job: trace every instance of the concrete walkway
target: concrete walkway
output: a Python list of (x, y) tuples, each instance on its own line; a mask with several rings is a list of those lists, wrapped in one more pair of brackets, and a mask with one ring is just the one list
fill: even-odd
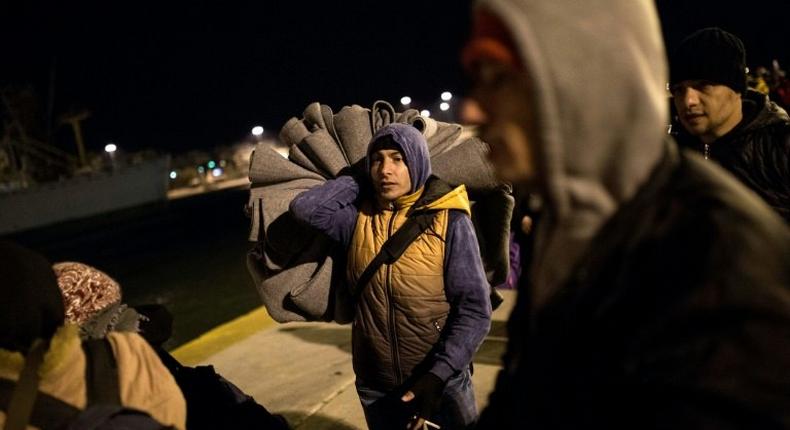
[[(334, 429), (366, 429), (365, 421), (354, 386), (354, 376), (351, 363), (351, 341), (350, 326), (324, 323), (297, 323), (277, 324), (261, 308), (213, 330), (172, 352), (182, 363), (190, 365), (211, 364), (220, 373), (273, 412), (285, 415), (293, 428), (309, 430)], [(492, 329), (475, 358), (474, 384), (479, 408), (484, 406), (493, 387), (506, 342), (505, 322), (515, 301), (514, 292), (504, 290), (506, 300), (494, 314)]]

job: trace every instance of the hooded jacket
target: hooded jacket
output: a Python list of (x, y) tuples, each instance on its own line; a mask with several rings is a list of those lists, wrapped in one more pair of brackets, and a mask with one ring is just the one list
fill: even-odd
[(680, 152), (664, 137), (668, 117), (666, 60), (655, 6), (650, 0), (616, 0), (588, 2), (569, 0), (482, 0), (477, 6), (498, 18), (513, 40), (521, 64), (531, 83), (530, 91), (536, 132), (529, 141), (537, 146), (545, 208), (538, 228), (530, 281), (522, 286), (515, 309), (508, 322), (509, 341), (502, 372), (477, 428), (776, 428), (790, 425), (790, 353), (790, 238), (786, 227), (769, 207), (721, 169), (691, 153)]
[(678, 144), (705, 153), (759, 195), (790, 224), (790, 119), (786, 111), (770, 100), (767, 95), (748, 89), (742, 101), (744, 116), (740, 124), (710, 145), (705, 145), (699, 139), (688, 134), (681, 124), (676, 124)]
[[(300, 194), (291, 203), (290, 210), (296, 218), (314, 227), (348, 247), (348, 276), (352, 285), (379, 251), (384, 243), (405, 221), (410, 211), (429, 210), (438, 212), (432, 227), (414, 241), (396, 263), (382, 266), (369, 284), (363, 289), (356, 306), (353, 328), (353, 356), (355, 373), (361, 385), (382, 390), (391, 390), (403, 384), (413, 373), (429, 371), (444, 380), (467, 367), (490, 326), (489, 287), (484, 274), (474, 231), (469, 214), (469, 202), (463, 185), (453, 189), (437, 180), (429, 180), (431, 169), (424, 137), (411, 125), (393, 124), (379, 130), (371, 142), (389, 134), (402, 151), (412, 182), (411, 193), (399, 198), (389, 208), (379, 208), (367, 191), (360, 192), (360, 182), (367, 183), (370, 179), (358, 180), (351, 176), (343, 176)], [(369, 152), (364, 165), (369, 166)]]

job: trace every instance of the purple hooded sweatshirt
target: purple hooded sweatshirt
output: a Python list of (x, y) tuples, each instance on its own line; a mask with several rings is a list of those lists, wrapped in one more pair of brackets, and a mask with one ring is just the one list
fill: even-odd
[[(490, 328), (491, 306), (489, 297), (490, 289), (484, 271), (475, 232), (470, 218), (463, 212), (451, 210), (449, 214), (444, 261), (445, 293), (451, 309), (438, 345), (432, 351), (432, 363), (429, 371), (445, 381), (468, 366)], [(350, 245), (356, 224), (359, 206), (364, 199), (372, 199), (373, 195), (360, 195), (360, 183), (352, 176), (341, 176), (298, 195), (290, 204), (290, 212), (299, 220), (323, 232), (346, 247)], [(426, 139), (414, 126), (403, 124), (391, 124), (381, 129), (372, 137), (371, 144), (384, 136), (390, 136), (403, 154), (410, 176), (413, 192), (422, 187), (432, 174)], [(374, 145), (370, 144), (365, 162), (367, 176), (364, 180), (370, 182), (370, 153)]]

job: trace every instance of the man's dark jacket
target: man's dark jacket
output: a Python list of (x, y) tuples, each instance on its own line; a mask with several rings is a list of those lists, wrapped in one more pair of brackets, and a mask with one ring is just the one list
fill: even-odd
[(790, 118), (785, 111), (765, 95), (749, 89), (743, 98), (743, 119), (737, 127), (711, 144), (707, 147), (698, 139), (690, 135), (677, 123), (672, 129), (677, 131), (677, 139), (681, 146), (691, 148), (707, 154), (759, 195), (783, 217), (790, 224)]
[(531, 311), (528, 290), (521, 289), (515, 311), (509, 321), (509, 343), (503, 367), (478, 429), (687, 428), (790, 428), (790, 231), (777, 215), (723, 170), (691, 152), (680, 152), (670, 146), (668, 154), (639, 192), (605, 224), (563, 288), (537, 311)]

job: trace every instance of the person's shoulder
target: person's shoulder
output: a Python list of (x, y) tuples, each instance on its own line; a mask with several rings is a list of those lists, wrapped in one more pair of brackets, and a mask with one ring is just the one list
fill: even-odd
[(158, 354), (148, 342), (142, 336), (135, 332), (125, 332), (113, 331), (108, 334), (106, 338), (109, 342), (113, 350), (118, 365), (119, 373), (133, 383), (137, 380), (145, 381), (149, 378), (155, 379), (165, 377), (173, 383), (170, 373), (162, 362)]
[(463, 224), (464, 223), (469, 223), (471, 226), (471, 218), (464, 210), (460, 209), (445, 209), (448, 213), (448, 228), (456, 225), (459, 223)]
[(447, 213), (447, 224), (445, 230), (445, 241), (449, 244), (453, 243), (464, 247), (473, 244), (477, 245), (478, 227), (468, 213), (463, 210), (455, 209), (446, 209)]
[(733, 170), (738, 176), (760, 181), (762, 188), (771, 189), (783, 185), (778, 178), (790, 178), (790, 127), (790, 120), (765, 125), (764, 127), (752, 130), (747, 134), (743, 136), (732, 146), (728, 157), (721, 161), (729, 170)]
[(706, 229), (718, 231), (720, 237), (748, 235), (765, 239), (767, 247), (772, 243), (777, 244), (788, 239), (788, 230), (782, 219), (755, 193), (721, 167), (690, 151), (681, 151), (681, 166), (674, 180), (675, 182), (673, 189), (677, 191), (673, 196), (689, 215), (688, 219), (692, 219)]
[(110, 343), (116, 358), (119, 362), (124, 361), (135, 362), (141, 360), (146, 361), (158, 361), (158, 357), (155, 352), (145, 339), (136, 332), (116, 331), (112, 331), (107, 334), (106, 338)]
[[(786, 121), (788, 122), (783, 122), (772, 125), (772, 134), (776, 143), (780, 143), (783, 144), (785, 149), (790, 148), (790, 120)], [(790, 153), (785, 155), (790, 156)]]
[(748, 134), (750, 142), (757, 143), (771, 144), (781, 141), (785, 141), (790, 135), (790, 120), (782, 120), (768, 123), (750, 130)]
[[(160, 395), (171, 390), (175, 383), (173, 378), (156, 353), (146, 340), (138, 334), (133, 332), (110, 332), (106, 337), (112, 348), (117, 364), (122, 393), (122, 399), (132, 398), (144, 402), (139, 396), (144, 391), (148, 391), (148, 395)], [(129, 390), (135, 391), (130, 387), (137, 387), (141, 393), (131, 394)]]
[(174, 425), (178, 428), (184, 428), (186, 413), (185, 400), (173, 376), (150, 345), (139, 334), (131, 332), (110, 332), (107, 337), (112, 347), (117, 363), (121, 400), (124, 406), (139, 409), (151, 414), (156, 420), (169, 425)]
[(744, 128), (739, 134), (738, 139), (743, 144), (752, 146), (758, 149), (763, 148), (769, 148), (779, 144), (783, 144), (788, 142), (790, 138), (790, 118), (782, 109), (781, 113), (769, 113), (762, 116), (752, 124)]

